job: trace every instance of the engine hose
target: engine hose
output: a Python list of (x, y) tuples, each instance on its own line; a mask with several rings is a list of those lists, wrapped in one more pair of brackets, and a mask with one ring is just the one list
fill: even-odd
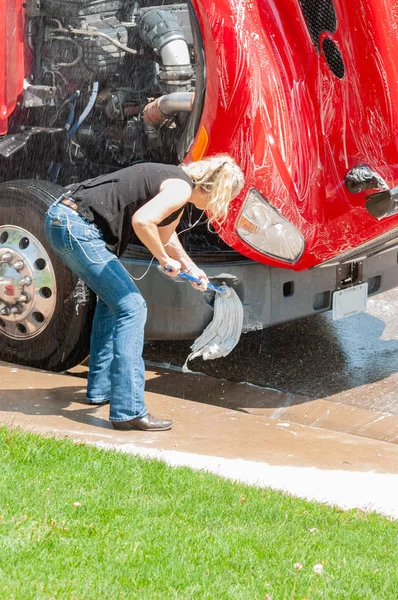
[(67, 119), (64, 126), (65, 131), (69, 131), (74, 119), (75, 113), (75, 103), (73, 102), (69, 102), (68, 107), (69, 105), (69, 110)]
[(77, 50), (77, 56), (75, 60), (71, 62), (67, 63), (62, 63), (62, 62), (54, 64), (54, 68), (57, 69), (61, 67), (71, 67), (77, 65), (81, 60), (83, 56), (83, 50), (81, 46), (74, 40), (72, 38), (65, 36), (54, 36), (53, 35), (52, 40), (63, 40), (73, 44)]
[(99, 84), (97, 81), (93, 83), (93, 89), (88, 103), (86, 107), (76, 123), (71, 127), (67, 134), (68, 138), (71, 138), (87, 117), (91, 111), (94, 105), (98, 94)]
[(145, 106), (143, 110), (143, 119), (146, 124), (151, 126), (158, 127), (165, 121), (170, 118), (162, 112), (159, 103), (159, 98)]
[(80, 94), (80, 92), (78, 91), (73, 93), (67, 101), (68, 109), (68, 116), (65, 123), (64, 128), (68, 132), (71, 126), (72, 126), (75, 114), (75, 103), (77, 98)]
[(148, 10), (143, 8), (137, 13), (137, 23), (138, 31), (143, 41), (159, 55), (161, 59), (161, 66), (159, 76), (160, 79), (172, 86), (179, 86), (181, 81), (188, 82), (192, 76), (193, 70), (190, 61), (190, 55), (188, 46), (182, 29), (175, 14), (157, 7), (154, 7)]
[(191, 112), (194, 100), (195, 94), (190, 92), (175, 92), (158, 98), (145, 106), (143, 110), (143, 117), (145, 124), (154, 127), (158, 127), (168, 119), (179, 112)]
[(114, 39), (102, 32), (87, 30), (82, 30), (71, 28), (66, 29), (62, 25), (60, 21), (56, 19), (51, 19), (51, 21), (56, 22), (59, 27), (53, 31), (66, 33), (67, 34), (81, 35), (85, 37), (99, 37), (107, 40), (113, 45), (126, 52), (131, 54), (136, 55), (137, 51)]

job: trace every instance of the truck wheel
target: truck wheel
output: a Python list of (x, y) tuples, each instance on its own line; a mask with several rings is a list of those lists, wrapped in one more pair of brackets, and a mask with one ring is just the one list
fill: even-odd
[(50, 182), (33, 180), (18, 180), (0, 184), (0, 360), (22, 364), (32, 367), (58, 371), (62, 371), (81, 363), (89, 354), (89, 340), (92, 318), (95, 306), (95, 296), (83, 282), (71, 273), (50, 247), (44, 232), (44, 216), (49, 205), (63, 193), (63, 188)]

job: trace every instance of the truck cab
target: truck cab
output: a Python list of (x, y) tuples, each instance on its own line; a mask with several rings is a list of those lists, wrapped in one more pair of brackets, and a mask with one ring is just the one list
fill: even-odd
[[(70, 273), (49, 247), (43, 232), (44, 211), (73, 183), (144, 161), (178, 164), (222, 152), (232, 155), (245, 174), (245, 188), (232, 204), (227, 221), (214, 231), (207, 229), (206, 216), (194, 211), (184, 214), (180, 229), (182, 243), (195, 262), (205, 270), (213, 282), (233, 285), (244, 305), (244, 332), (324, 312), (346, 303), (342, 315), (362, 309), (367, 296), (396, 287), (398, 271), (398, 164), (397, 157), (398, 75), (396, 67), (398, 0), (344, 3), (339, 0), (224, 1), (96, 0), (0, 0), (3, 17), (0, 30), (0, 359), (53, 370), (65, 370), (87, 357), (95, 298), (85, 284)], [(161, 276), (147, 251), (134, 236), (122, 260), (149, 304), (146, 337), (153, 340), (194, 339), (212, 319), (212, 297)]]

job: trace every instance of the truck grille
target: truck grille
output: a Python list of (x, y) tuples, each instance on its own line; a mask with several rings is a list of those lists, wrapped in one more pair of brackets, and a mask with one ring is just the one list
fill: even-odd
[[(232, 249), (228, 250), (212, 251), (199, 250), (198, 252), (190, 252), (190, 256), (197, 262), (204, 263), (237, 262), (254, 262)], [(134, 244), (130, 244), (121, 258), (129, 260), (140, 260), (149, 261), (152, 257), (149, 251), (144, 247)]]
[(345, 68), (342, 56), (334, 41), (326, 37), (323, 41), (322, 46), (325, 57), (328, 64), (333, 73), (339, 78), (342, 79), (345, 74)]
[(333, 2), (332, 0), (300, 0), (300, 2), (305, 20), (313, 42), (319, 53), (320, 53), (320, 44), (319, 42), (321, 33), (325, 31), (329, 32), (332, 34), (336, 31), (337, 25), (337, 20)]

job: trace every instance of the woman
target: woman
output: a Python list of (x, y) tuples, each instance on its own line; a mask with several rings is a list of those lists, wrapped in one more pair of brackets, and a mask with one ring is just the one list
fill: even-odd
[(154, 417), (148, 413), (144, 400), (145, 369), (142, 355), (146, 314), (146, 304), (135, 284), (118, 258), (125, 250), (134, 231), (170, 277), (176, 277), (181, 269), (201, 279), (202, 283), (197, 289), (205, 290), (208, 280), (206, 274), (196, 266), (183, 249), (175, 231), (186, 203), (191, 203), (209, 214), (209, 222), (225, 220), (229, 203), (243, 188), (243, 174), (230, 156), (218, 155), (194, 163), (178, 166), (153, 163), (142, 163), (74, 185), (48, 209), (45, 224), (46, 234), (53, 248), (68, 267), (92, 289), (98, 298), (92, 329), (87, 392), (87, 402), (96, 405), (110, 401), (110, 419), (115, 429), (167, 430), (173, 426), (173, 421)]

